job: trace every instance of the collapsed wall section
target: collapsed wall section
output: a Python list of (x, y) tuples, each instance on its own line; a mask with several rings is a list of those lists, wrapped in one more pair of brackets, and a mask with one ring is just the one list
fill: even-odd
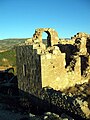
[(75, 40), (74, 46), (75, 46), (77, 50), (76, 53), (80, 58), (81, 62), (80, 60), (81, 64), (80, 68), (81, 70), (81, 76), (83, 81), (87, 80), (85, 81), (87, 82), (89, 80), (90, 76), (90, 61), (89, 63), (90, 59), (90, 35), (85, 33), (77, 33), (73, 38), (74, 42)]

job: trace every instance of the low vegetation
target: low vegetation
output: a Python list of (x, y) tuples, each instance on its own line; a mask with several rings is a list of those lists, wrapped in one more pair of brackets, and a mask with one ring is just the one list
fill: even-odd
[(3, 39), (5, 40), (0, 40), (0, 70), (5, 69), (7, 69), (9, 67), (13, 67), (15, 70), (15, 74), (16, 72), (16, 57), (15, 46), (16, 46), (25, 42), (26, 39)]

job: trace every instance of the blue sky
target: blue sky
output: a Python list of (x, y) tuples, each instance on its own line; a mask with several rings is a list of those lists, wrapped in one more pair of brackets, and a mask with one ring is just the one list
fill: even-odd
[(33, 35), (36, 28), (43, 28), (41, 27), (49, 28), (53, 28), (57, 31), (60, 38), (67, 37), (65, 38), (69, 38), (74, 35), (78, 32), (85, 32), (89, 34), (90, 34), (90, 0), (0, 0), (0, 39), (9, 38), (29, 38)]

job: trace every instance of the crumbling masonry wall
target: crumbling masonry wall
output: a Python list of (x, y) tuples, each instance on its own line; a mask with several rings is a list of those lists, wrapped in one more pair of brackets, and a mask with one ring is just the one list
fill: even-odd
[[(28, 39), (25, 43), (26, 44), (21, 45), (16, 48), (17, 58), (17, 77), (18, 75), (19, 88), (22, 90), (30, 92), (28, 93), (38, 94), (39, 96), (40, 89), (47, 86), (52, 88), (56, 90), (60, 90), (62, 91), (65, 89), (75, 85), (76, 84), (81, 84), (88, 81), (90, 78), (90, 35), (89, 35), (85, 33), (78, 33), (73, 37), (72, 37), (70, 41), (68, 40), (59, 40), (57, 32), (53, 29), (49, 28), (40, 28), (35, 30), (35, 33), (32, 38)], [(42, 33), (45, 32), (46, 32), (48, 36), (47, 37), (47, 47), (42, 41)]]
[(35, 95), (37, 94), (38, 96), (38, 89), (41, 89), (41, 69), (40, 65), (41, 67), (40, 55), (38, 55), (36, 50), (33, 50), (33, 46), (31, 44), (30, 46), (28, 45), (24, 46), (18, 46), (16, 50), (17, 54), (17, 69), (18, 81), (19, 89), (24, 91), (28, 93), (32, 93), (34, 95), (35, 93)]

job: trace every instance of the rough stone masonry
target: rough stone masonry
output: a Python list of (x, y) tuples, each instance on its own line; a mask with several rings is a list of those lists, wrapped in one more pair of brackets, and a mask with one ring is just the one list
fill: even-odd
[[(39, 95), (40, 93), (40, 89), (44, 87), (50, 87), (54, 89), (55, 90), (59, 90), (63, 91), (63, 90), (73, 86), (76, 84), (82, 84), (89, 81), (90, 77), (90, 35), (85, 33), (77, 33), (73, 38), (72, 36), (70, 40), (59, 40), (58, 34), (54, 29), (48, 28), (38, 28), (40, 29), (36, 29), (34, 34), (32, 38), (28, 39), (24, 44), (17, 46), (16, 50), (17, 64), (17, 74), (19, 86), (20, 89), (33, 94), (34, 95)], [(44, 44), (42, 38), (43, 31), (47, 33), (47, 44)]]

